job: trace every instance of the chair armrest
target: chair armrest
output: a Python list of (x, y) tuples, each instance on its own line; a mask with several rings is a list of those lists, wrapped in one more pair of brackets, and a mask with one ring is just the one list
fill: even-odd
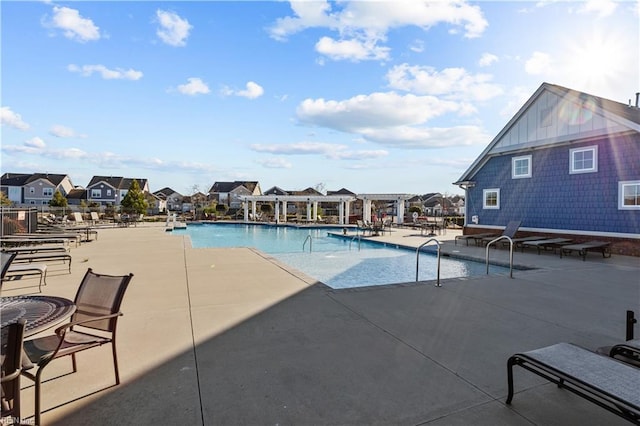
[(121, 312), (117, 312), (117, 313), (101, 316), (80, 321), (71, 322), (57, 328), (56, 328), (55, 332), (59, 337), (63, 337), (66, 332), (68, 328), (78, 325), (82, 326), (84, 324), (97, 321), (113, 318), (118, 316), (122, 316), (124, 314)]

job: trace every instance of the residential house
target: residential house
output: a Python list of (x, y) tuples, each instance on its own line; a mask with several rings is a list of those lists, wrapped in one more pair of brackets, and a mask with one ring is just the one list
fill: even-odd
[[(325, 216), (339, 216), (339, 205), (334, 202), (322, 202), (318, 205), (322, 210)], [(342, 195), (351, 196), (355, 198), (357, 194), (345, 188), (340, 189), (335, 191), (327, 190), (326, 196), (340, 196)], [(355, 202), (350, 205), (350, 215), (361, 214), (361, 202)], [(355, 205), (360, 205), (359, 209)]]
[(153, 193), (147, 192), (145, 194), (145, 199), (148, 205), (147, 212), (148, 215), (153, 215), (165, 212), (167, 211), (167, 201), (163, 198)]
[(94, 176), (87, 186), (87, 192), (88, 202), (95, 202), (104, 205), (109, 205), (118, 206), (129, 190), (133, 181), (136, 180), (138, 183), (142, 192), (149, 192), (149, 188), (147, 179), (130, 178), (107, 176)]
[(640, 112), (637, 94), (635, 107), (552, 84), (543, 83), (492, 141), (455, 184), (465, 189), (466, 210), (465, 233), (500, 229), (513, 219), (521, 221), (520, 230), (526, 233), (561, 235), (579, 241), (592, 239), (613, 241), (616, 252), (640, 255)]
[(152, 194), (165, 201), (166, 205), (166, 209), (170, 211), (183, 211), (183, 195), (172, 189), (168, 187), (162, 189), (155, 192)]
[(0, 188), (14, 204), (18, 206), (33, 205), (48, 205), (55, 192), (58, 191), (65, 197), (74, 187), (68, 175), (60, 174), (39, 173), (29, 174), (5, 173), (0, 178)]
[(214, 201), (218, 204), (223, 204), (232, 209), (238, 209), (242, 207), (242, 201), (241, 196), (252, 195), (263, 195), (259, 183), (256, 181), (235, 181), (233, 182), (215, 182), (209, 191), (208, 195), (210, 201)]

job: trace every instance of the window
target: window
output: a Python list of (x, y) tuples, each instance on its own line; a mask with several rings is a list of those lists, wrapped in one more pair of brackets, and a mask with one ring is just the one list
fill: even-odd
[(619, 184), (618, 209), (623, 210), (640, 210), (640, 181), (620, 181)]
[(526, 156), (514, 157), (512, 160), (512, 179), (523, 178), (530, 178), (532, 175), (531, 168), (532, 158), (531, 154)]
[(53, 189), (51, 188), (43, 188), (43, 196), (53, 196)]
[(112, 194), (112, 193), (111, 189), (107, 189), (106, 191), (106, 195), (110, 197)]
[(29, 193), (31, 194), (35, 194), (35, 188), (33, 187), (29, 187)]
[(597, 172), (597, 146), (591, 146), (589, 147), (570, 149), (570, 174)]
[(91, 198), (101, 198), (101, 190), (99, 189), (92, 189), (91, 192)]
[(500, 209), (500, 189), (484, 189), (483, 192), (483, 209)]

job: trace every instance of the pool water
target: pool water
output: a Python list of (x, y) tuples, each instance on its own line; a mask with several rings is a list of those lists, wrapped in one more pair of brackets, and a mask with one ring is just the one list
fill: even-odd
[[(412, 250), (371, 242), (346, 239), (329, 235), (326, 228), (303, 228), (237, 224), (204, 224), (200, 225), (189, 225), (186, 230), (173, 230), (174, 234), (189, 234), (194, 248), (219, 247), (253, 247), (306, 274), (335, 289), (414, 282), (416, 277), (416, 252)], [(486, 274), (486, 265), (482, 263), (445, 257), (441, 257), (440, 279), (472, 276)], [(418, 275), (420, 280), (435, 280), (437, 276), (437, 259), (434, 246), (433, 250), (427, 247), (421, 250)], [(508, 273), (508, 268), (490, 265), (490, 274)]]

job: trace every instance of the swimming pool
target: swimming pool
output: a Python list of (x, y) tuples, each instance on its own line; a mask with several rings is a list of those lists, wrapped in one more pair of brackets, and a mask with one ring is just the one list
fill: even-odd
[[(236, 224), (201, 224), (188, 226), (186, 230), (173, 230), (174, 234), (188, 234), (194, 248), (220, 247), (253, 247), (306, 274), (334, 289), (349, 288), (411, 282), (415, 282), (416, 266), (416, 257), (415, 250), (404, 249), (394, 245), (384, 245), (363, 240), (359, 242), (328, 235), (327, 228), (301, 228), (277, 226)], [(472, 276), (486, 274), (486, 264), (460, 259), (441, 257), (440, 279)], [(435, 280), (437, 276), (437, 260), (435, 253), (421, 252), (419, 264), (419, 280)], [(508, 273), (508, 268), (490, 265), (491, 274)]]

